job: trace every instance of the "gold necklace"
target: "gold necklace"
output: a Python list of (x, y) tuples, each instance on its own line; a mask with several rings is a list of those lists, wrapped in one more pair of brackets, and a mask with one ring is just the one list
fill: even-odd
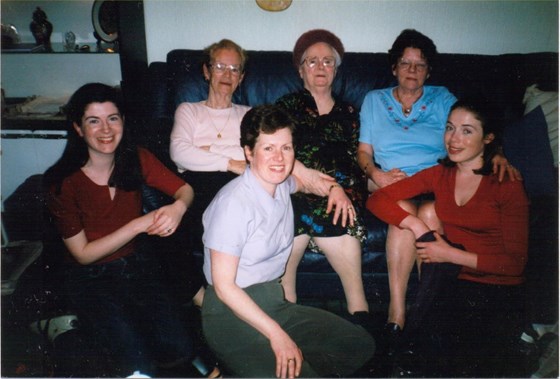
[(206, 110), (212, 124), (217, 133), (217, 138), (221, 140), (222, 136), (221, 132), (225, 129), (230, 119), (233, 108), (233, 106), (231, 106), (228, 114), (228, 117), (221, 129), (218, 129), (215, 124), (213, 119), (208, 109), (209, 108), (210, 108), (206, 103)]
[[(412, 110), (412, 105), (408, 108), (405, 107), (399, 95), (399, 93), (398, 89), (399, 88), (395, 89), (396, 96), (398, 101), (401, 105), (404, 116), (407, 117), (409, 116)], [(414, 105), (414, 102), (413, 103)]]

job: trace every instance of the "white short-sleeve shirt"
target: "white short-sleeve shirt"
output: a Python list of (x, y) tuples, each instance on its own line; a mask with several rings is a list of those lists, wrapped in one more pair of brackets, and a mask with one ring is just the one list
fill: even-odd
[(233, 180), (221, 189), (205, 211), (203, 217), (204, 232), (203, 236), (204, 250), (204, 262), (203, 271), (209, 284), (213, 284), (211, 273), (210, 249), (223, 253), (238, 256), (240, 259), (235, 283), (242, 288), (277, 279), (283, 275), (292, 248), (294, 235), (293, 211), (290, 196), (296, 189), (296, 182), (291, 176), (277, 187), (273, 198), (261, 185), (248, 167), (241, 176)]

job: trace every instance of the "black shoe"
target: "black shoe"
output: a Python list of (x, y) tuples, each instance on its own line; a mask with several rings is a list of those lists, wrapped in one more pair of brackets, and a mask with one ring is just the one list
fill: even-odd
[(390, 356), (394, 355), (400, 342), (402, 334), (402, 329), (398, 324), (394, 323), (387, 323), (384, 328), (383, 332), (385, 343), (387, 347), (387, 354)]
[(370, 331), (371, 327), (372, 327), (373, 323), (372, 317), (369, 312), (365, 311), (358, 311), (347, 316), (347, 319), (354, 324), (357, 325), (361, 326), (368, 331)]

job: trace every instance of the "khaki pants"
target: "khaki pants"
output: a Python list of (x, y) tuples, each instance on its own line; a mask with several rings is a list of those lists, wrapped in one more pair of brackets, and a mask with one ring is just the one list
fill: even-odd
[[(348, 376), (358, 370), (374, 355), (375, 343), (372, 337), (361, 327), (353, 324), (329, 312), (316, 308), (299, 305), (288, 302), (284, 299), (283, 289), (278, 281), (254, 285), (244, 289), (250, 297), (271, 317), (279, 323), (301, 349), (304, 359), (300, 377)], [(202, 318), (204, 334), (209, 345), (229, 374), (239, 377), (275, 377), (276, 360), (268, 339), (255, 329), (240, 319), (223, 303), (219, 300), (212, 286), (209, 286), (206, 292), (202, 309)]]

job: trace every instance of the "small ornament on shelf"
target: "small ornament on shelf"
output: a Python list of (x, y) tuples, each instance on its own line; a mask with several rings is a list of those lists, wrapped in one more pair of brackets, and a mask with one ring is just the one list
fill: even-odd
[(37, 46), (43, 46), (46, 51), (51, 51), (52, 49), (50, 39), (52, 33), (53, 27), (51, 23), (47, 20), (47, 16), (45, 12), (38, 6), (34, 12), (33, 11), (32, 21), (30, 24), (30, 29), (35, 39)]
[(76, 38), (75, 34), (71, 31), (69, 31), (65, 33), (64, 38), (64, 50), (67, 51), (75, 51), (77, 48), (76, 42)]

